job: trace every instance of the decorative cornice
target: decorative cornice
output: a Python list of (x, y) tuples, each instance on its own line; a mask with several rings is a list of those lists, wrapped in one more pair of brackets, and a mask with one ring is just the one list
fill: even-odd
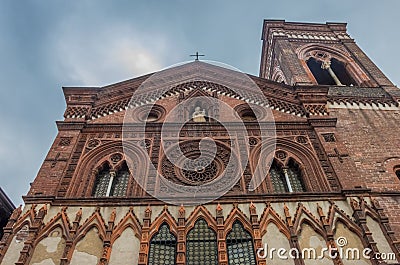
[(83, 129), (86, 123), (87, 122), (83, 122), (67, 121), (69, 122), (61, 121), (56, 121), (57, 127), (59, 131), (75, 130), (79, 130)]
[[(174, 96), (178, 97), (181, 92), (190, 92), (199, 89), (207, 92), (216, 93), (220, 95), (242, 100), (248, 103), (252, 103), (260, 106), (265, 107), (289, 114), (300, 116), (305, 116), (304, 110), (298, 100), (295, 100), (295, 94), (291, 93), (288, 91), (282, 91), (278, 88), (267, 89), (268, 85), (258, 79), (256, 81), (258, 88), (261, 84), (261, 90), (264, 94), (263, 98), (255, 91), (243, 88), (244, 92), (240, 95), (231, 89), (219, 84), (207, 81), (199, 81), (182, 83), (170, 89), (165, 93), (158, 97), (156, 91), (149, 91), (136, 96), (133, 98), (127, 98), (97, 107), (93, 108), (88, 117), (93, 120), (132, 108), (154, 103), (158, 100)], [(71, 113), (81, 113), (82, 111), (71, 111)], [(81, 118), (85, 115), (82, 113)]]
[[(361, 189), (344, 190), (341, 192), (315, 192), (293, 193), (277, 194), (273, 193), (263, 194), (252, 194), (240, 195), (234, 194), (230, 195), (226, 195), (212, 202), (215, 203), (227, 203), (238, 202), (238, 200), (244, 203), (249, 202), (257, 203), (272, 202), (296, 202), (301, 201), (346, 200), (346, 198), (354, 196), (392, 197), (400, 197), (400, 192), (396, 191), (388, 192), (375, 192), (365, 188), (359, 188)], [(120, 206), (127, 206), (138, 205), (146, 206), (150, 204), (153, 205), (165, 205), (165, 202), (159, 200), (149, 196), (147, 197), (137, 197), (123, 198), (123, 200), (119, 197), (93, 198), (57, 198), (53, 196), (23, 196), (24, 202), (27, 204), (44, 204), (46, 203), (57, 206), (61, 206), (65, 205), (72, 206), (78, 206), (82, 205), (103, 207), (101, 206), (111, 206), (115, 207), (116, 203)]]
[(325, 117), (327, 118), (321, 118), (313, 116), (313, 117), (308, 118), (308, 121), (311, 126), (316, 127), (336, 127), (337, 122), (337, 118), (331, 118)]

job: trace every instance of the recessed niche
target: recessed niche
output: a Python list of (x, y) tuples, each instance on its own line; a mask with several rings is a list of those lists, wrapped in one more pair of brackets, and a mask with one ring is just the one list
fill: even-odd
[(235, 111), (242, 121), (247, 122), (255, 121), (260, 120), (263, 118), (263, 112), (258, 106), (254, 105), (244, 104), (242, 104), (235, 107)]
[(133, 114), (139, 121), (146, 122), (156, 122), (163, 118), (165, 114), (165, 109), (162, 107), (158, 105), (147, 105), (145, 106), (139, 107)]

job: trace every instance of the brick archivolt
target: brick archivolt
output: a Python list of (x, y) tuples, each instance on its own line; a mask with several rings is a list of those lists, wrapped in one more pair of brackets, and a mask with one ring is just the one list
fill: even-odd
[(378, 203), (374, 200), (353, 197), (346, 200), (329, 201), (281, 202), (232, 203), (212, 204), (201, 206), (148, 206), (90, 207), (64, 207), (44, 205), (39, 208), (35, 205), (26, 205), (24, 211), (16, 209), (5, 230), (5, 235), (0, 243), (0, 262), (7, 251), (14, 251), (7, 248), (23, 226), (29, 226), (29, 237), (23, 241), (24, 249), (20, 254), (19, 264), (28, 264), (37, 245), (56, 229), (62, 230), (62, 237), (66, 242), (62, 260), (66, 264), (72, 257), (74, 249), (80, 240), (84, 238), (88, 232), (95, 228), (98, 236), (103, 243), (103, 254), (99, 259), (104, 265), (109, 260), (113, 244), (127, 228), (131, 228), (136, 238), (141, 241), (140, 254), (143, 260), (147, 260), (148, 243), (163, 223), (168, 224), (173, 234), (184, 244), (184, 238), (200, 217), (207, 222), (210, 228), (225, 238), (235, 221), (240, 221), (253, 238), (256, 246), (260, 246), (261, 238), (268, 235), (269, 224), (273, 223), (293, 246), (297, 246), (297, 237), (301, 232), (303, 225), (307, 224), (329, 244), (334, 244), (333, 237), (337, 222), (341, 223), (358, 236), (365, 246), (378, 244), (372, 239), (377, 231), (370, 231), (363, 221), (367, 215), (377, 222), (382, 224), (382, 231), (395, 253), (399, 254), (400, 246), (394, 237)]
[[(312, 43), (314, 44), (308, 44), (298, 47), (295, 52), (300, 60), (306, 61), (310, 58), (313, 57), (319, 60), (329, 60), (332, 58), (334, 58), (341, 62), (345, 64), (346, 69), (349, 73), (359, 85), (376, 87), (378, 85), (371, 80), (365, 72), (361, 68), (352, 57), (348, 52), (333, 46), (324, 44)], [(324, 54), (324, 58), (320, 58), (314, 54)], [(311, 77), (312, 75), (310, 71), (307, 67), (306, 70)]]
[(386, 172), (390, 173), (394, 175), (396, 174), (395, 171), (399, 169), (400, 169), (400, 157), (393, 157), (386, 159), (383, 163), (384, 169), (385, 167)]
[(287, 80), (283, 72), (278, 65), (274, 67), (271, 77), (271, 80), (281, 83), (282, 82), (286, 84), (288, 84)]
[[(146, 176), (149, 165), (146, 164), (147, 158), (147, 154), (144, 148), (140, 144), (139, 142), (125, 142), (123, 147), (121, 141), (112, 141), (103, 143), (88, 152), (82, 156), (76, 170), (68, 189), (67, 197), (87, 197), (91, 196), (91, 191), (97, 174), (102, 165), (108, 163), (112, 169), (117, 169), (126, 161), (128, 165), (131, 165), (130, 170), (132, 175), (139, 176)], [(115, 163), (112, 157), (115, 155), (120, 155), (121, 159)], [(132, 180), (128, 185), (128, 192), (134, 184), (133, 178), (129, 178)], [(142, 166), (137, 166), (139, 162)]]
[[(268, 174), (269, 167), (268, 166), (268, 162), (272, 162), (271, 157), (271, 152), (275, 153), (275, 160), (285, 166), (291, 157), (299, 166), (302, 173), (302, 179), (306, 187), (307, 191), (315, 192), (328, 191), (332, 190), (330, 186), (318, 159), (315, 155), (315, 151), (311, 150), (310, 147), (305, 144), (298, 143), (289, 139), (283, 138), (277, 138), (276, 142), (269, 140), (257, 144), (254, 148), (249, 159), (252, 172), (254, 172), (255, 177), (261, 179)], [(285, 157), (276, 157), (278, 152), (283, 152)]]

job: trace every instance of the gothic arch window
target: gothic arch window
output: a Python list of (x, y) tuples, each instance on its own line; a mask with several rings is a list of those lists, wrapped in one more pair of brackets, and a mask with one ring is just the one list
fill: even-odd
[(332, 58), (331, 61), (331, 67), (333, 71), (336, 75), (342, 84), (349, 86), (353, 85), (357, 84), (356, 83), (348, 72), (344, 63), (334, 58)]
[(269, 173), (272, 186), (275, 193), (296, 192), (302, 192), (306, 191), (302, 178), (301, 170), (298, 165), (293, 159), (289, 159), (289, 161), (286, 166), (282, 166), (278, 164), (276, 160), (274, 160), (271, 166)]
[(106, 163), (97, 175), (92, 193), (92, 196), (97, 197), (120, 196), (125, 196), (128, 184), (130, 173), (128, 167), (124, 161), (121, 168), (117, 171), (111, 169), (108, 163)]
[(186, 253), (187, 265), (218, 265), (217, 240), (216, 233), (209, 227), (204, 219), (199, 219), (194, 226), (189, 232), (187, 236), (186, 243)]
[(252, 237), (249, 232), (245, 230), (242, 224), (237, 220), (233, 225), (231, 230), (227, 236), (226, 240), (228, 256), (228, 265), (240, 265), (244, 264), (249, 265), (255, 265), (256, 262)]
[(310, 57), (307, 61), (307, 65), (319, 85), (345, 85), (349, 86), (357, 84), (353, 79), (348, 72), (344, 63), (340, 61), (335, 58), (330, 58), (330, 56), (324, 53), (317, 52), (313, 57)]
[(171, 233), (169, 228), (167, 224), (163, 224), (159, 229), (159, 230), (152, 238), (150, 242), (149, 252), (148, 259), (148, 265), (171, 265), (175, 264), (176, 255), (175, 257), (177, 241), (175, 236)]
[(323, 69), (322, 68), (322, 62), (315, 59), (316, 58), (311, 57), (308, 61), (307, 59), (307, 65), (319, 85), (336, 85), (335, 81), (333, 79), (329, 74), (328, 72)]

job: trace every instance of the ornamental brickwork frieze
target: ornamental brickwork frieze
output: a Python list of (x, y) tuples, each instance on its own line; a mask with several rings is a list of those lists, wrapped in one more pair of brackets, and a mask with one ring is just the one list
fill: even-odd
[(90, 107), (84, 106), (68, 106), (64, 114), (64, 117), (68, 119), (70, 118), (73, 119), (84, 119), (89, 115)]

